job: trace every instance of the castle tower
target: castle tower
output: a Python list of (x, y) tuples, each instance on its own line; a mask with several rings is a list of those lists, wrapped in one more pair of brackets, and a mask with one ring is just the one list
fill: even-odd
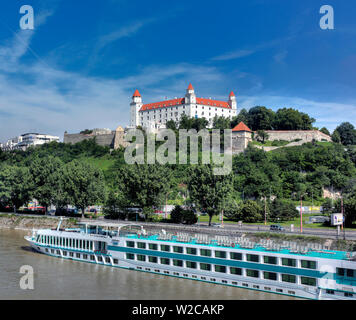
[(185, 97), (185, 104), (195, 104), (196, 102), (196, 97), (195, 92), (193, 87), (190, 83), (187, 89), (187, 91)]
[(246, 126), (243, 122), (240, 122), (239, 124), (232, 129), (232, 150), (233, 154), (244, 152), (248, 145), (248, 143), (252, 141), (252, 133), (251, 129)]
[(232, 93), (230, 93), (228, 102), (231, 108), (231, 109), (235, 111), (236, 114), (237, 110), (237, 106), (236, 97), (233, 91), (230, 92)]
[(139, 114), (139, 110), (140, 110), (143, 104), (142, 103), (142, 98), (138, 90), (136, 89), (132, 97), (132, 101), (130, 104), (130, 127), (135, 128), (140, 125), (141, 125)]

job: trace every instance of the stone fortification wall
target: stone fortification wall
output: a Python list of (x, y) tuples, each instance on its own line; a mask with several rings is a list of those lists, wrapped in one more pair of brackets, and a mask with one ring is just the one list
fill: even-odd
[[(320, 141), (331, 141), (331, 137), (317, 130), (310, 130), (290, 131), (265, 130), (265, 132), (269, 135), (268, 140), (272, 141), (275, 140), (279, 140), (292, 141), (297, 139), (301, 139), (305, 142), (312, 142), (313, 140)], [(255, 134), (256, 138), (257, 134)]]
[(95, 138), (98, 145), (104, 146), (108, 146), (112, 148), (114, 147), (115, 132), (108, 134), (92, 135), (94, 134), (71, 134), (65, 133), (64, 136), (63, 142), (65, 143), (69, 143), (74, 144), (82, 141), (91, 139)]

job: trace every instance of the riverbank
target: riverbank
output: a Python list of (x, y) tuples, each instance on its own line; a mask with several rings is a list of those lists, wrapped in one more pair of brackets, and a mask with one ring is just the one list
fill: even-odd
[[(29, 230), (43, 228), (53, 228), (58, 226), (59, 217), (37, 216), (22, 216), (14, 214), (0, 214), (0, 228), (12, 229), (23, 230)], [(77, 219), (73, 218), (63, 220), (61, 227), (66, 228), (70, 228), (75, 226)]]

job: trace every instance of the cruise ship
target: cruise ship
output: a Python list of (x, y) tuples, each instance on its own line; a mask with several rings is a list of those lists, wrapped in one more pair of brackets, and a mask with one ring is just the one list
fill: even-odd
[(80, 222), (77, 228), (61, 229), (62, 219), (56, 228), (33, 230), (32, 235), (24, 237), (36, 251), (56, 257), (151, 273), (200, 281), (308, 299), (351, 300), (356, 298), (356, 253), (330, 250), (322, 245), (311, 243), (303, 246), (291, 241), (274, 241), (264, 238), (258, 242), (253, 242), (244, 237), (215, 236), (200, 234), (193, 235), (181, 232), (169, 233), (164, 230), (155, 233), (146, 231), (142, 225), (109, 223), (101, 221)]

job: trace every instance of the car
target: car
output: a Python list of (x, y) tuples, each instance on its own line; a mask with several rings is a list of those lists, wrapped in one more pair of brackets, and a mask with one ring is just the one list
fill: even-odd
[(271, 225), (270, 228), (271, 231), (284, 231), (284, 227), (283, 227), (279, 225)]

